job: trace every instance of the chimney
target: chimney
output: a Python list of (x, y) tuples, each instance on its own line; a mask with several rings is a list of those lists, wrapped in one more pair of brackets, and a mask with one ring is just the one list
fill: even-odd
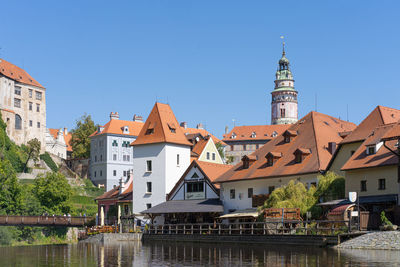
[(228, 134), (229, 132), (229, 127), (227, 126), (225, 126), (225, 134)]
[(143, 122), (143, 117), (138, 115), (134, 114), (133, 119), (133, 121), (138, 122)]
[(329, 142), (328, 145), (328, 151), (333, 155), (335, 153), (336, 149), (336, 142)]
[(203, 125), (204, 124), (200, 123), (196, 125), (198, 126), (195, 128), (199, 129), (203, 129)]
[(125, 185), (125, 182), (124, 184), (122, 176), (119, 180), (119, 194), (123, 194), (121, 193), (123, 192), (125, 188), (124, 189)]
[(68, 131), (66, 127), (64, 127), (63, 131), (64, 129), (64, 136), (67, 136), (68, 135)]
[(97, 132), (100, 133), (104, 130), (104, 127), (102, 126), (98, 126)]
[(186, 129), (187, 127), (187, 122), (182, 122), (181, 121), (180, 126)]
[(119, 119), (119, 113), (117, 112), (111, 112), (110, 115), (110, 120), (117, 119)]
[(57, 140), (62, 141), (63, 141), (63, 130), (60, 128), (57, 135)]

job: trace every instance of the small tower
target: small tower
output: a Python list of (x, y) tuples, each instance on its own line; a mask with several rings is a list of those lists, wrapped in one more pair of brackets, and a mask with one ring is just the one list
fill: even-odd
[(282, 57), (279, 61), (279, 65), (276, 74), (275, 87), (273, 91), (271, 92), (272, 96), (271, 109), (271, 124), (275, 125), (278, 124), (291, 124), (297, 122), (298, 118), (298, 107), (297, 96), (298, 92), (294, 88), (294, 81), (289, 62), (285, 55), (285, 44), (283, 41), (283, 48)]

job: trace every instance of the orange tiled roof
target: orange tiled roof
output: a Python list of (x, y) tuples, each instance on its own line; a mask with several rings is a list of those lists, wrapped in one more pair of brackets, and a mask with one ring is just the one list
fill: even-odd
[(119, 186), (117, 186), (115, 187), (101, 195), (96, 198), (95, 199), (95, 200), (99, 200), (112, 199), (117, 198), (119, 194)]
[(220, 143), (225, 146), (226, 146), (226, 143), (225, 143), (221, 140), (210, 133), (207, 130), (203, 129), (191, 128), (187, 128), (181, 127), (181, 128), (184, 132), (186, 135), (191, 134), (200, 134), (204, 137), (209, 136), (207, 135), (211, 136), (215, 144)]
[(209, 139), (201, 139), (193, 146), (192, 151), (193, 152), (200, 156), (203, 151), (205, 147), (208, 142)]
[(1, 108), (0, 110), (4, 110), (3, 111), (11, 113), (16, 113), (14, 111), (9, 109), (5, 109)]
[[(255, 140), (269, 140), (275, 138), (271, 135), (275, 132), (277, 136), (281, 134), (292, 125), (254, 125), (252, 126), (235, 126), (229, 133), (224, 135), (223, 141), (229, 142), (230, 141), (234, 141)], [(231, 138), (233, 133), (236, 135), (236, 138)], [(252, 137), (253, 132), (255, 133), (255, 137)]]
[[(289, 126), (289, 131), (297, 131), (297, 136), (293, 138), (289, 143), (285, 143), (283, 134), (276, 137), (256, 151), (250, 154), (258, 158), (248, 169), (244, 169), (242, 161), (217, 178), (216, 182), (223, 182), (250, 179), (276, 177), (296, 175), (310, 173), (315, 173), (326, 169), (332, 156), (328, 148), (329, 141), (339, 143), (342, 139), (337, 133), (351, 130), (355, 128), (355, 124), (348, 122), (317, 112), (311, 112), (296, 123)], [(301, 163), (296, 163), (294, 153), (297, 149), (306, 148), (312, 153), (306, 156)], [(282, 157), (277, 160), (273, 166), (268, 166), (265, 156), (270, 152), (277, 153), (281, 153)]]
[(140, 132), (136, 140), (130, 144), (133, 146), (146, 144), (163, 143), (169, 143), (192, 146), (192, 145), (187, 139), (182, 129), (179, 125), (171, 108), (168, 104), (157, 103), (154, 106), (152, 110)]
[(20, 83), (31, 85), (42, 88), (44, 88), (41, 84), (31, 77), (26, 71), (11, 63), (3, 59), (0, 59), (0, 73), (5, 76)]
[[(103, 129), (100, 133), (97, 131), (90, 135), (90, 137), (103, 134), (114, 134), (130, 136), (138, 136), (144, 124), (143, 122), (135, 121), (130, 121), (115, 119), (111, 119), (109, 122), (102, 127)], [(128, 126), (129, 130), (129, 133), (125, 134), (124, 135), (123, 128), (123, 127)]]
[[(366, 150), (367, 150), (367, 146), (374, 145), (380, 142), (385, 135), (389, 133), (399, 125), (393, 123), (391, 124), (381, 125), (370, 131), (369, 135), (363, 143), (355, 152), (343, 166), (341, 170), (348, 170), (364, 168), (376, 167), (397, 164), (397, 157), (382, 145), (379, 149), (375, 154), (367, 155)], [(386, 141), (386, 145), (394, 149), (397, 142), (397, 140)]]
[(400, 135), (400, 120), (391, 130), (386, 132), (382, 139), (386, 140), (390, 140), (399, 139)]
[(396, 122), (400, 120), (400, 110), (395, 109), (381, 106), (377, 106), (348, 136), (344, 138), (341, 144), (356, 142), (360, 142), (365, 140), (371, 132), (371, 130), (380, 125), (382, 125)]
[[(70, 142), (72, 138), (72, 135), (69, 131), (67, 135), (63, 134), (65, 135), (63, 135), (65, 142), (67, 146), (67, 151), (73, 152), (71, 151), (73, 151)], [(58, 134), (59, 130), (60, 129), (55, 129), (49, 128), (49, 133), (54, 137), (52, 138), (57, 139)]]

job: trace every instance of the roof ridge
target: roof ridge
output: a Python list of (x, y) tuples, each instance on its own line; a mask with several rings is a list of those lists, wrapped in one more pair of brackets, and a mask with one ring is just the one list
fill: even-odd
[[(164, 141), (165, 143), (167, 140), (166, 135), (164, 129), (162, 128), (164, 128), (162, 124), (163, 124), (163, 120), (162, 120), (158, 104), (160, 103), (156, 102), (156, 106), (155, 104), (157, 110), (158, 116), (161, 124), (161, 128)], [(168, 103), (167, 105), (169, 106)]]

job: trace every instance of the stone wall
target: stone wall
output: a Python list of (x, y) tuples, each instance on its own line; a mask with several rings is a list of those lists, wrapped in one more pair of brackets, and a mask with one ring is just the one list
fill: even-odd
[(385, 232), (372, 232), (349, 240), (344, 242), (337, 246), (337, 248), (342, 249), (370, 249), (393, 250), (400, 250), (400, 231), (387, 231)]

